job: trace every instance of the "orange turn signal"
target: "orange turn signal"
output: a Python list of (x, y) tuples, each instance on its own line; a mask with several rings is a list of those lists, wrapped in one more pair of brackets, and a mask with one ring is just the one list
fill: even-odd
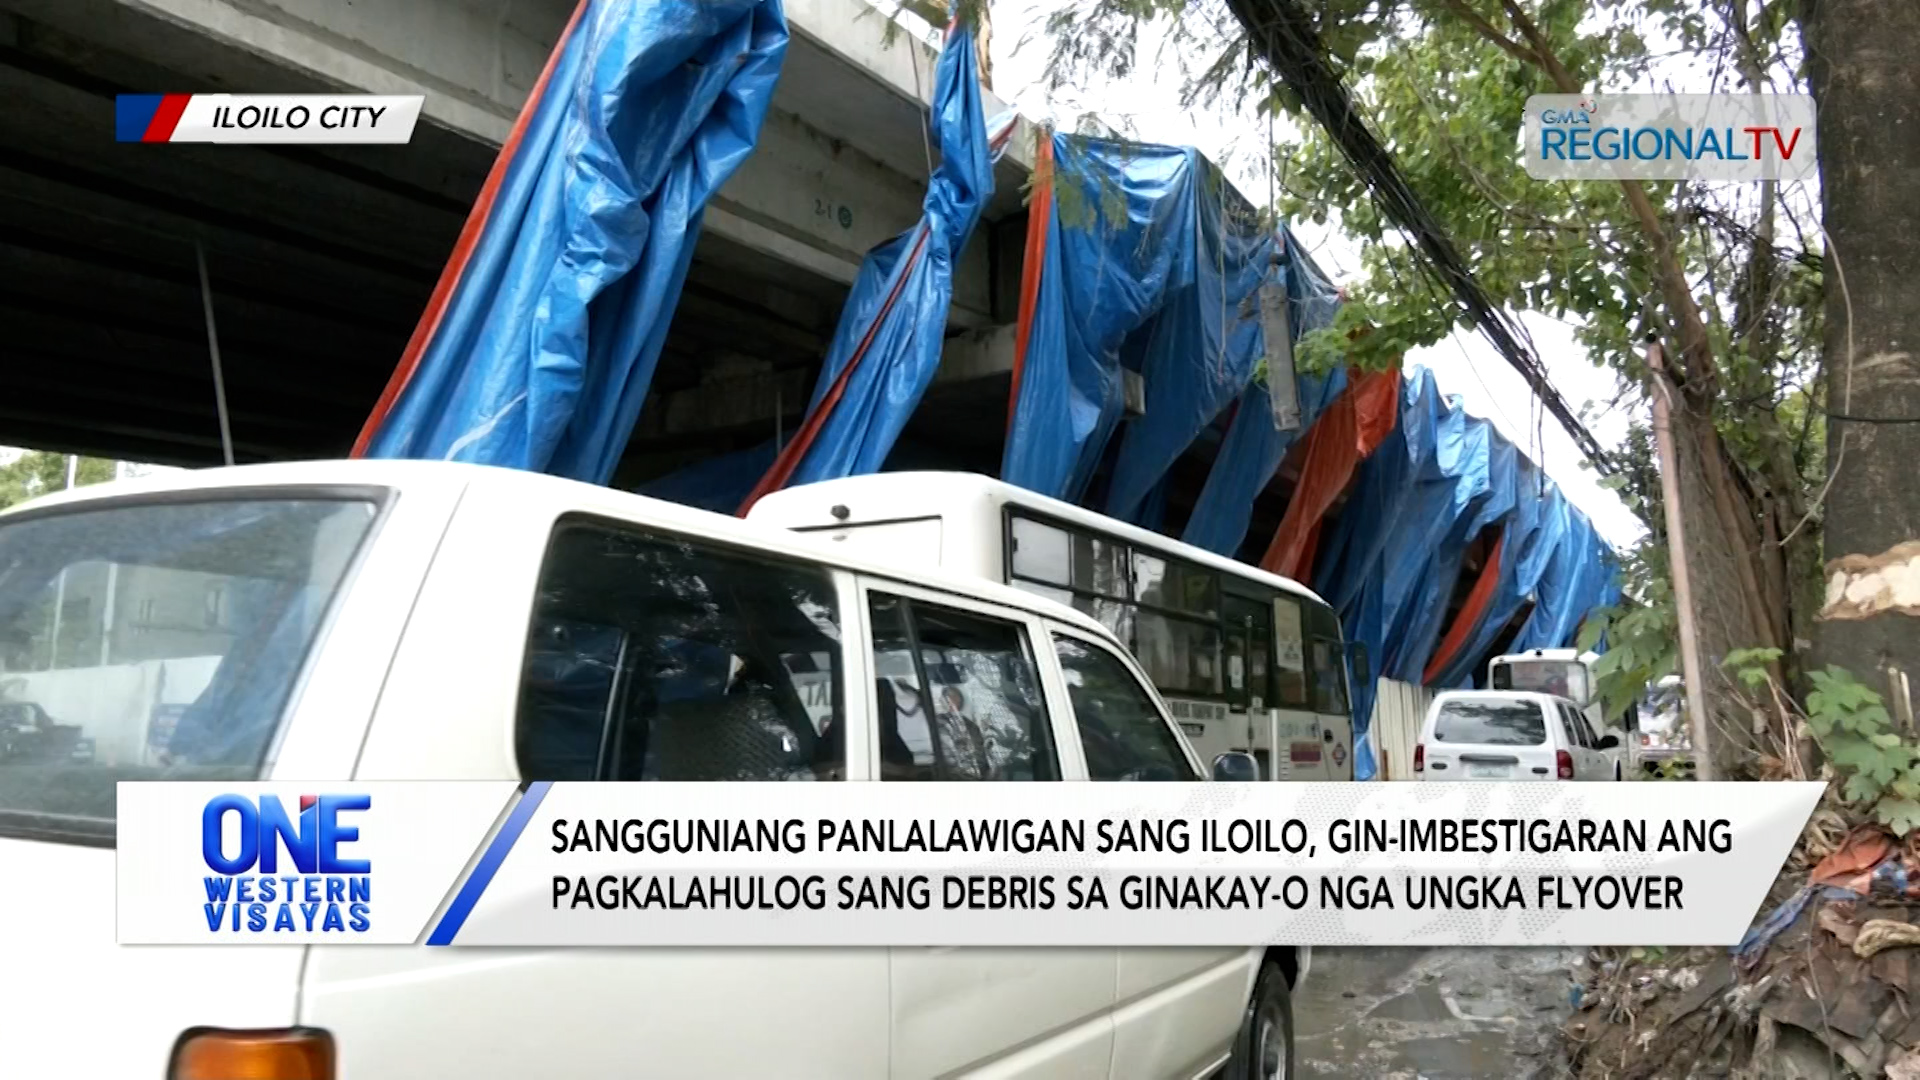
[(335, 1080), (335, 1047), (332, 1037), (327, 1031), (311, 1028), (244, 1030), (197, 1028), (184, 1032), (175, 1045), (167, 1075), (169, 1080)]

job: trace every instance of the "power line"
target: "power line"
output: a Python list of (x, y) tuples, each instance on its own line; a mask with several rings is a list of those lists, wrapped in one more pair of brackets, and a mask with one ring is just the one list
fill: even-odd
[(1443, 229), (1406, 182), (1393, 159), (1359, 113), (1340, 78), (1327, 61), (1326, 52), (1310, 20), (1294, 0), (1227, 0), (1230, 10), (1250, 35), (1252, 46), (1278, 77), (1300, 96), (1302, 103), (1364, 180), (1384, 213), (1407, 237), (1421, 257), (1414, 261), (1452, 295), (1498, 353), (1527, 379), (1535, 395), (1602, 475), (1615, 471), (1606, 453), (1549, 381), (1543, 364), (1525, 341), (1525, 331), (1485, 293)]

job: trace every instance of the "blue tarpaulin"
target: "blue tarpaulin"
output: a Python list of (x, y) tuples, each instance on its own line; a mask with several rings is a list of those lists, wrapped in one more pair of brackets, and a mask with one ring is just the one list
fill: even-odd
[(531, 469), (603, 484), (609, 480), (641, 409), (686, 273), (707, 201), (752, 151), (779, 73), (789, 36), (780, 0), (583, 0), (494, 167), (402, 361), (355, 448), (356, 456), (452, 459)]
[(942, 159), (930, 178), (922, 219), (908, 231), (868, 252), (850, 292), (801, 428), (745, 501), (740, 512), (765, 493), (787, 486), (879, 471), (938, 368), (953, 291), (954, 266), (994, 190), (993, 161), (1009, 140), (1015, 116), (1010, 113), (996, 119), (991, 139), (984, 116), (971, 31), (957, 21), (949, 30), (936, 70), (933, 124)]
[(1589, 609), (1616, 600), (1618, 592), (1610, 549), (1588, 520), (1568, 507), (1566, 531), (1537, 586), (1535, 608), (1513, 642), (1513, 651), (1564, 646), (1571, 643)]
[[(1486, 421), (1466, 414), (1457, 398), (1444, 398), (1429, 371), (1416, 369), (1402, 386), (1400, 424), (1364, 465), (1316, 569), (1314, 586), (1340, 613), (1347, 637), (1364, 645), (1379, 676), (1419, 685), (1441, 635), (1468, 546), (1489, 529), (1499, 528), (1503, 537), (1498, 585), (1463, 647), (1437, 675), (1432, 685), (1449, 686), (1466, 677), (1530, 593), (1540, 600), (1520, 639), (1559, 646), (1568, 643), (1586, 611), (1614, 597), (1612, 554), (1593, 528), (1550, 484), (1542, 491), (1533, 467)], [(1374, 769), (1370, 730), (1371, 688), (1361, 686), (1355, 693), (1356, 778), (1370, 778)]]
[[(1347, 385), (1345, 369), (1301, 376), (1295, 379), (1300, 426), (1283, 432), (1275, 422), (1267, 383), (1251, 382), (1239, 397), (1236, 410), (1185, 529), (1183, 541), (1224, 555), (1235, 556), (1245, 539), (1254, 499), (1267, 486), (1288, 450)], [(1282, 227), (1274, 280), (1285, 285), (1290, 325), (1295, 344), (1306, 333), (1329, 325), (1337, 311), (1337, 293), (1288, 229)], [(1269, 372), (1269, 378), (1287, 378), (1289, 374)]]
[(1123, 415), (1122, 367), (1142, 373), (1147, 399), (1146, 417), (1128, 424), (1109, 485), (1107, 513), (1134, 519), (1169, 465), (1245, 388), (1263, 350), (1256, 295), (1272, 261), (1274, 239), (1211, 164), (1195, 150), (1058, 134), (1043, 148), (1041, 174), (1052, 184), (1044, 203), (1037, 199), (1031, 211), (1046, 214), (1041, 275), (1031, 313), (1023, 312), (1024, 354), (1016, 359), (1018, 384), (1002, 467), (1004, 480), (1074, 502), (1083, 495)]
[(1464, 688), (1472, 685), (1478, 675), (1477, 664), (1496, 643), (1500, 633), (1536, 592), (1541, 578), (1566, 535), (1570, 509), (1558, 489), (1543, 478), (1532, 463), (1520, 458), (1516, 463), (1513, 485), (1516, 506), (1503, 525), (1497, 585), (1491, 598), (1464, 643), (1429, 683), (1436, 688)]
[(701, 461), (636, 488), (638, 494), (721, 513), (732, 514), (776, 458), (775, 444), (771, 440), (758, 446)]

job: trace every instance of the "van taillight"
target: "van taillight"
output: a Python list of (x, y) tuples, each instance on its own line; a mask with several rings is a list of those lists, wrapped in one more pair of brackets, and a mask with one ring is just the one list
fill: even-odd
[(1556, 758), (1558, 778), (1564, 780), (1570, 780), (1574, 779), (1575, 774), (1573, 761), (1569, 751), (1563, 749), (1556, 752)]
[(1412, 768), (1417, 774), (1424, 771), (1424, 763), (1425, 752), (1423, 743), (1417, 743), (1414, 751)]

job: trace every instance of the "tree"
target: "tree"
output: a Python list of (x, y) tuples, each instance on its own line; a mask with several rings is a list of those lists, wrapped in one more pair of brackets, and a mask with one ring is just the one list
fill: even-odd
[[(67, 486), (68, 456), (47, 451), (26, 451), (13, 461), (0, 466), (0, 510), (50, 492), (62, 490)], [(78, 462), (74, 486), (105, 482), (115, 478), (115, 463), (110, 460), (81, 457)]]
[[(1731, 0), (1711, 5), (1680, 0), (1292, 0), (1408, 181), (1498, 304), (1574, 321), (1591, 359), (1619, 374), (1622, 405), (1641, 405), (1652, 389), (1640, 345), (1651, 335), (1679, 358), (1676, 418), (1696, 615), (1709, 669), (1742, 647), (1775, 648), (1777, 674), (1790, 683), (1797, 668), (1794, 642), (1809, 637), (1817, 608), (1820, 522), (1812, 504), (1824, 466), (1821, 442), (1825, 410), (1818, 378), (1825, 274), (1814, 209), (1804, 192), (1626, 182), (1541, 182), (1526, 175), (1513, 148), (1530, 94), (1641, 89), (1671, 64), (1709, 75), (1713, 91), (1799, 88), (1798, 55), (1785, 0)], [(1364, 246), (1363, 273), (1335, 324), (1302, 344), (1305, 363), (1382, 366), (1450, 334), (1461, 316), (1325, 132), (1303, 119), (1301, 138), (1274, 146), (1279, 215), (1325, 222), (1331, 215)], [(1295, 91), (1270, 84), (1228, 0), (1094, 0), (1049, 22), (1057, 78), (1123, 74), (1139, 63), (1140, 42), (1157, 38), (1186, 59), (1189, 103), (1304, 115)], [(1732, 776), (1758, 752), (1777, 753), (1788, 740), (1790, 719), (1776, 710), (1759, 732), (1734, 680), (1717, 676), (1705, 691), (1719, 734), (1710, 750)], [(1648, 526), (1651, 544), (1664, 542), (1663, 507), (1646, 430), (1640, 427), (1618, 455), (1630, 463), (1614, 480)], [(1636, 556), (1630, 595), (1665, 597), (1663, 559)], [(1633, 678), (1658, 677), (1657, 665), (1633, 665)]]
[[(1826, 496), (1825, 548), (1828, 590), (1815, 638), (1819, 658), (1873, 680), (1905, 728), (1911, 732), (1920, 672), (1920, 601), (1920, 485), (1913, 472), (1920, 459), (1920, 103), (1914, 98), (1911, 47), (1920, 37), (1920, 5), (1910, 0), (1805, 0), (1801, 11), (1818, 114), (1823, 221), (1834, 256), (1835, 282), (1826, 299), (1825, 365), (1827, 373), (1829, 485)], [(1903, 584), (1896, 568), (1909, 567)]]

